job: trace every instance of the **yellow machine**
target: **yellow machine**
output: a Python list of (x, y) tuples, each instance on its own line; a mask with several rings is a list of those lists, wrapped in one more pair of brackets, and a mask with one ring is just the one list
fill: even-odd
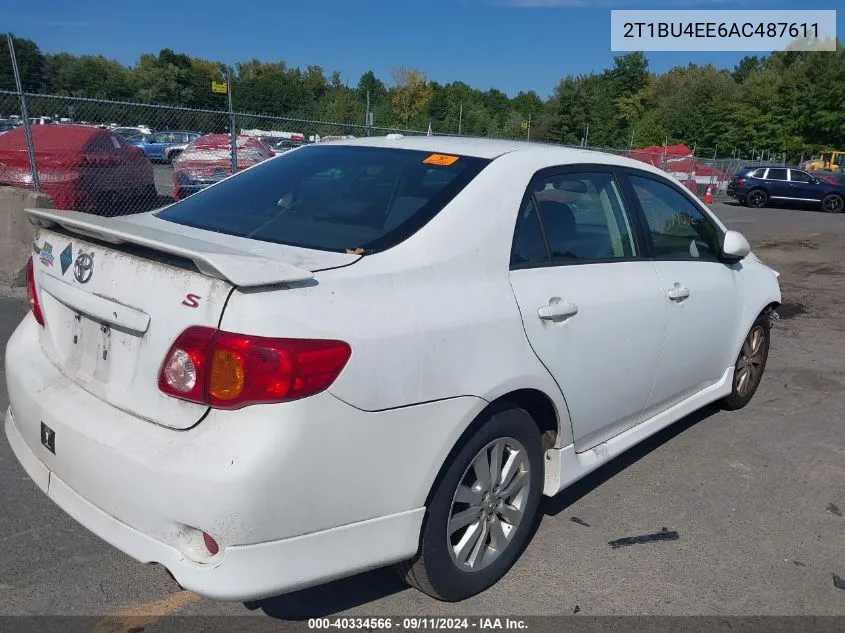
[(845, 171), (845, 151), (827, 151), (819, 153), (818, 158), (809, 161), (804, 165), (804, 169), (810, 171), (814, 170), (833, 171)]

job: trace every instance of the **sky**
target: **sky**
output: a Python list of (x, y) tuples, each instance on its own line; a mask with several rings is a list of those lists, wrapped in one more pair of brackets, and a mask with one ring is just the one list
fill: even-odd
[[(545, 99), (564, 75), (599, 72), (611, 66), (614, 53), (610, 49), (610, 9), (836, 9), (838, 0), (589, 0), (189, 0), (40, 0), (7, 6), (0, 20), (0, 29), (34, 40), (44, 53), (66, 51), (75, 54), (100, 54), (128, 65), (135, 64), (141, 54), (167, 48), (190, 55), (230, 63), (256, 58), (263, 61), (284, 61), (290, 66), (321, 65), (327, 75), (336, 69), (347, 84), (356, 85), (361, 74), (371, 69), (389, 85), (393, 67), (420, 68), (430, 79), (443, 83), (460, 80), (480, 89), (498, 88), (513, 97), (520, 91), (534, 90)], [(647, 53), (652, 71), (663, 72), (678, 65), (711, 63), (731, 69), (746, 53), (705, 53), (663, 52)], [(837, 34), (845, 34), (845, 10), (837, 11)]]

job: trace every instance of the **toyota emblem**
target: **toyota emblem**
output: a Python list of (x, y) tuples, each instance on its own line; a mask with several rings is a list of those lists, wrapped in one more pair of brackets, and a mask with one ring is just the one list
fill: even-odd
[(74, 268), (74, 276), (77, 281), (82, 284), (86, 283), (91, 279), (93, 272), (93, 254), (84, 253), (80, 253), (75, 261)]

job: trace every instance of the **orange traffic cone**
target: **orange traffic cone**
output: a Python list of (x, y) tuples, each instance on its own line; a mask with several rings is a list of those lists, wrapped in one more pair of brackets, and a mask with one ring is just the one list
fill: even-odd
[(704, 200), (705, 204), (711, 204), (712, 202), (711, 186), (709, 184), (705, 193)]

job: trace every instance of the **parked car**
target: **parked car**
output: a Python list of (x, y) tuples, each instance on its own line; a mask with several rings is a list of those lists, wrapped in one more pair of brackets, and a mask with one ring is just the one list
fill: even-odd
[[(216, 599), (253, 601), (392, 563), (408, 583), (441, 600), (461, 600), (489, 588), (507, 572), (528, 542), (543, 495), (552, 496), (656, 432), (711, 402), (733, 411), (749, 404), (766, 368), (773, 308), (782, 301), (776, 272), (756, 258), (742, 234), (728, 229), (689, 190), (654, 166), (610, 154), (512, 141), (396, 135), (308, 146), (264, 162), (161, 210), (119, 221), (41, 209), (27, 212), (42, 224), (28, 271), (31, 310), (7, 342), (5, 360), (9, 402), (5, 428), (13, 453), (43, 491), (82, 525), (139, 561), (161, 563), (184, 589)], [(49, 253), (66, 253), (75, 266), (65, 272)], [(563, 200), (581, 200), (578, 215)]]
[(770, 201), (784, 206), (819, 205), (823, 211), (831, 213), (841, 213), (845, 207), (845, 187), (829, 180), (817, 177), (803, 170), (780, 166), (750, 165), (739, 170), (728, 185), (726, 193), (741, 203), (753, 208), (765, 207)]
[(275, 155), (281, 154), (306, 144), (310, 143), (303, 138), (299, 139), (282, 139), (270, 137), (265, 137), (260, 139), (273, 153)]
[(202, 136), (201, 132), (183, 131), (163, 131), (144, 137), (141, 141), (136, 140), (132, 143), (141, 150), (145, 156), (154, 161), (171, 163), (187, 146), (190, 142)]
[[(232, 175), (231, 146), (230, 136), (225, 134), (209, 134), (192, 141), (175, 161), (173, 178), (175, 199), (179, 200), (199, 191), (227, 177)], [(237, 170), (240, 171), (271, 158), (274, 154), (266, 145), (257, 138), (239, 135), (236, 140)]]
[(113, 133), (118, 135), (128, 142), (132, 142), (134, 140), (138, 140), (138, 137), (142, 137), (152, 135), (150, 128), (137, 126), (135, 127), (118, 127), (111, 130)]
[[(120, 208), (126, 209), (156, 198), (152, 164), (136, 149), (111, 132), (94, 127), (78, 125), (38, 125), (31, 128), (41, 190), (52, 198), (56, 208), (92, 212)], [(0, 184), (31, 188), (33, 184), (28, 155), (24, 129), (19, 127), (0, 135)]]
[(845, 185), (845, 172), (816, 171), (811, 171), (810, 174), (816, 178), (829, 182), (833, 184)]

